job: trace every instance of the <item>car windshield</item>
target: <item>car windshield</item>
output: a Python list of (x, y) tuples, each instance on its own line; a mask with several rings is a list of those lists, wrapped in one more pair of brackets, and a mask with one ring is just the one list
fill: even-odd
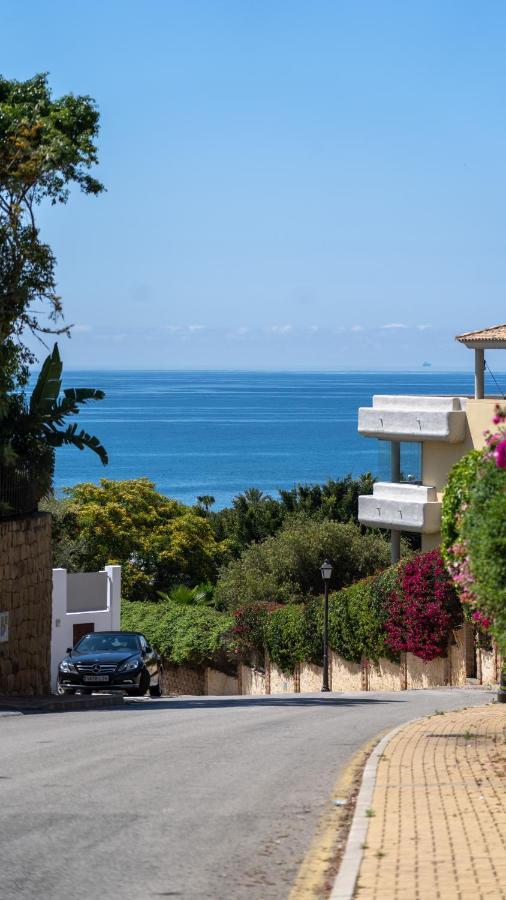
[(124, 634), (106, 634), (90, 633), (81, 639), (74, 649), (78, 653), (117, 652), (128, 650), (133, 652), (139, 649), (139, 645), (138, 638), (134, 635)]

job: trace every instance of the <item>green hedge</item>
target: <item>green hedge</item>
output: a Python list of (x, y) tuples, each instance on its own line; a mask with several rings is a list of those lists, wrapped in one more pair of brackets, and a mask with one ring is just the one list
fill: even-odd
[(498, 468), (490, 461), (484, 467), (470, 494), (469, 505), (463, 519), (462, 534), (468, 548), (471, 570), (475, 580), (473, 590), (476, 596), (478, 609), (491, 618), (492, 622), (490, 629), (502, 654), (506, 655), (506, 470)]
[(376, 662), (381, 657), (397, 658), (388, 648), (385, 642), (385, 625), (387, 614), (389, 593), (394, 590), (397, 582), (397, 567), (391, 567), (379, 576), (363, 580), (331, 596), (329, 606), (329, 642), (332, 649), (347, 661), (358, 662), (363, 658)]
[(441, 551), (446, 564), (452, 561), (451, 547), (460, 539), (462, 511), (463, 507), (469, 503), (471, 491), (476, 482), (479, 473), (483, 466), (484, 458), (483, 451), (473, 450), (460, 459), (451, 469), (443, 498), (441, 524)]
[(207, 607), (197, 606), (184, 607), (178, 604), (164, 602), (160, 603), (129, 601), (122, 600), (121, 609), (121, 626), (123, 630), (140, 631), (159, 651), (163, 657), (175, 664), (184, 664), (197, 665), (210, 660), (224, 650), (234, 623), (232, 617)]
[[(291, 673), (297, 664), (307, 662), (322, 664), (323, 598), (312, 596), (304, 603), (275, 604), (271, 603), (248, 605), (229, 615), (204, 606), (184, 606), (170, 602), (122, 602), (122, 628), (142, 631), (172, 663), (197, 664), (219, 658), (253, 660), (260, 660), (266, 649), (272, 662), (284, 672)], [(393, 592), (402, 590), (401, 577), (405, 563), (400, 563), (375, 576), (369, 577), (329, 595), (329, 647), (344, 659), (357, 663), (364, 658), (374, 662), (381, 657), (399, 658), (387, 648), (386, 636)], [(430, 615), (424, 633), (431, 628)], [(427, 587), (427, 603), (432, 599)]]

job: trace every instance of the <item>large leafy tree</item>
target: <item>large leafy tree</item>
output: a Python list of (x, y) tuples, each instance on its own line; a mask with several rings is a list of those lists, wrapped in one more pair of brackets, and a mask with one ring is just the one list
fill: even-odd
[(215, 594), (216, 602), (226, 608), (234, 608), (250, 604), (300, 602), (321, 593), (323, 589), (320, 568), (323, 559), (328, 558), (333, 564), (332, 587), (342, 587), (386, 567), (389, 561), (389, 546), (381, 536), (373, 533), (363, 534), (357, 525), (326, 521), (320, 522), (305, 517), (287, 521), (277, 534), (258, 544), (252, 544), (237, 558), (221, 571)]
[(21, 82), (0, 77), (0, 332), (1, 370), (11, 377), (34, 358), (22, 341), (22, 336), (27, 331), (37, 335), (68, 330), (57, 323), (62, 314), (61, 302), (56, 290), (55, 259), (50, 247), (41, 240), (36, 218), (37, 207), (44, 201), (66, 204), (71, 186), (76, 185), (86, 194), (99, 194), (104, 186), (88, 172), (97, 162), (96, 140), (98, 133), (99, 114), (91, 97), (68, 95), (58, 98), (52, 98), (46, 74), (39, 74), (29, 80)]
[(52, 500), (46, 506), (53, 514), (55, 564), (70, 563), (75, 570), (97, 570), (110, 562), (123, 565), (123, 597), (134, 600), (159, 600), (159, 591), (169, 591), (176, 583), (191, 586), (215, 580), (219, 565), (227, 558), (228, 544), (216, 540), (209, 522), (196, 511), (158, 493), (147, 477), (127, 481), (101, 480), (99, 485), (85, 483), (69, 488), (63, 501)]

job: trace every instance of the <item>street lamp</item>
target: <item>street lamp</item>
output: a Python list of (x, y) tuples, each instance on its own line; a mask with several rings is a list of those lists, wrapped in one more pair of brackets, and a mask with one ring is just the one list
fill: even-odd
[(332, 574), (332, 566), (328, 560), (325, 560), (320, 569), (324, 585), (324, 618), (323, 641), (323, 678), (321, 692), (330, 692), (329, 681), (328, 648), (328, 596), (329, 584)]

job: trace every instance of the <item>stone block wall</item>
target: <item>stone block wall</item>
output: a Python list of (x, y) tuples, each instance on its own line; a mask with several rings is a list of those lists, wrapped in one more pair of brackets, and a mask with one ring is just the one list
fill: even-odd
[(52, 586), (51, 520), (48, 514), (36, 514), (31, 516), (0, 521), (0, 612), (8, 612), (8, 641), (0, 643), (0, 695), (42, 695), (50, 693), (50, 665)]
[(229, 696), (239, 694), (239, 678), (227, 674), (214, 668), (208, 667), (205, 671), (205, 679), (204, 686), (206, 695), (215, 696)]
[(239, 693), (246, 695), (264, 695), (267, 693), (266, 686), (266, 674), (251, 666), (247, 666), (241, 663), (239, 666)]
[(173, 695), (205, 695), (205, 674), (204, 670), (193, 669), (187, 666), (177, 666), (164, 660), (162, 661), (163, 669), (162, 686), (164, 694)]

